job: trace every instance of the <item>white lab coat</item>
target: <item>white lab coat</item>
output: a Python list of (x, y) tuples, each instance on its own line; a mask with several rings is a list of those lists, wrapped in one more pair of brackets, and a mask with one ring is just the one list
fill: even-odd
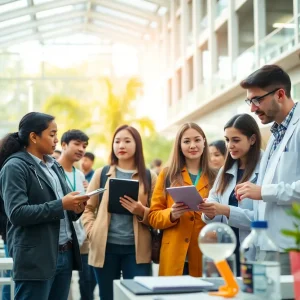
[[(254, 219), (253, 200), (248, 198), (238, 202), (238, 207), (229, 206), (230, 210), (230, 217), (228, 218), (225, 216), (219, 215), (212, 219), (210, 219), (203, 214), (202, 213), (202, 218), (204, 222), (208, 223), (215, 222), (221, 222), (229, 225), (230, 226), (235, 227), (239, 229), (239, 240), (241, 244), (247, 235), (248, 236), (251, 230), (251, 223)], [(228, 206), (230, 195), (234, 189), (236, 185), (237, 179), (238, 166), (238, 162), (235, 162), (233, 165), (226, 173), (231, 174), (232, 178), (229, 183), (223, 194), (220, 194), (216, 192), (219, 182), (221, 173), (224, 168), (221, 168), (216, 179), (214, 184), (209, 194), (208, 198), (208, 202), (217, 202)], [(258, 176), (259, 167), (259, 163), (258, 163), (253, 173), (249, 179), (249, 181), (255, 180)], [(248, 255), (248, 259), (254, 259), (255, 255), (253, 248)]]
[[(286, 210), (291, 208), (291, 205), (294, 201), (300, 203), (300, 124), (300, 104), (298, 104), (295, 109), (293, 116), (282, 140), (273, 153), (269, 161), (268, 160), (269, 154), (273, 145), (274, 139), (273, 134), (270, 138), (266, 150), (263, 155), (260, 167), (258, 180), (257, 184), (262, 186), (262, 201), (255, 201), (254, 206), (256, 213), (255, 215), (256, 219), (263, 219), (268, 221), (268, 233), (271, 238), (283, 253), (285, 248), (295, 247), (294, 239), (282, 235), (281, 229), (294, 229), (293, 223), (297, 220), (286, 214)], [(270, 250), (264, 242), (260, 241), (259, 245), (261, 250)]]

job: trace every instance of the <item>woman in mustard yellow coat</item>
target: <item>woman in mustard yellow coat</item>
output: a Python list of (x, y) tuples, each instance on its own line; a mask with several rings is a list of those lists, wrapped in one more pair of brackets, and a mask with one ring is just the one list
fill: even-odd
[(182, 203), (175, 203), (171, 197), (166, 191), (166, 186), (174, 186), (195, 185), (195, 186), (202, 198), (206, 198), (215, 178), (215, 172), (209, 168), (209, 157), (206, 137), (202, 129), (196, 123), (186, 123), (180, 129), (177, 134), (173, 149), (169, 162), (169, 166), (162, 171), (159, 176), (151, 199), (151, 206), (149, 216), (149, 222), (151, 226), (157, 229), (163, 230), (163, 236), (160, 255), (159, 275), (165, 276), (184, 275), (188, 274), (192, 276), (198, 277), (202, 275), (202, 257), (198, 245), (198, 237), (200, 230), (206, 225), (201, 219), (201, 213), (197, 211), (189, 211), (189, 208)]

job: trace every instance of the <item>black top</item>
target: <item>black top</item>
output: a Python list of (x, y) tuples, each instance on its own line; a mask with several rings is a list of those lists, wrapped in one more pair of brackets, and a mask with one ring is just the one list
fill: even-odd
[(93, 176), (95, 171), (92, 169), (90, 172), (85, 175), (85, 179), (89, 182), (90, 182)]
[[(239, 229), (235, 227), (231, 227), (231, 228), (234, 232), (236, 237), (237, 243), (234, 253), (236, 258), (236, 268), (237, 276), (240, 276), (240, 254), (239, 250), (240, 246), (239, 235)], [(238, 205), (238, 200), (237, 200), (235, 195), (235, 191), (233, 190), (229, 198), (229, 205), (237, 207)], [(244, 169), (238, 169), (237, 176), (237, 180), (236, 182), (237, 184), (242, 177), (244, 173)]]

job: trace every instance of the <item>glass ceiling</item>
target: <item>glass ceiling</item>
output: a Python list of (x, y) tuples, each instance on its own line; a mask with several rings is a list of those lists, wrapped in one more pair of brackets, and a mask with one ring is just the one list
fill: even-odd
[(95, 36), (97, 40), (113, 43), (118, 42), (134, 44), (140, 44), (145, 42), (154, 41), (157, 34), (161, 18), (169, 10), (171, 0), (58, 0), (0, 0), (0, 50), (4, 50), (12, 46), (32, 41), (37, 41), (44, 45), (50, 40), (54, 41), (57, 37), (61, 42), (65, 37), (67, 41), (71, 36), (78, 37), (78, 44), (84, 44), (83, 39), (84, 35), (90, 44), (91, 36)]

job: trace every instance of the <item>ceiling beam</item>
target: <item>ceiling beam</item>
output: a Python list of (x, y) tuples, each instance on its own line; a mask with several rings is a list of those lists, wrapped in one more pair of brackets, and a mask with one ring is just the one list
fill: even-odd
[(78, 31), (82, 30), (82, 24), (76, 24), (65, 27), (64, 29), (55, 29), (43, 32), (44, 33), (39, 32), (34, 34), (30, 34), (25, 36), (14, 39), (9, 40), (2, 43), (0, 43), (0, 48), (6, 48), (16, 44), (25, 42), (33, 40), (46, 39), (52, 38), (60, 36), (64, 36), (70, 32)]
[(93, 24), (89, 24), (88, 27), (88, 31), (90, 31), (96, 33), (100, 36), (102, 36), (106, 38), (107, 39), (112, 39), (117, 42), (120, 41), (131, 44), (137, 44), (142, 45), (140, 44), (144, 41), (141, 39), (140, 39), (130, 36), (130, 37), (112, 30), (109, 30), (103, 29)]
[(174, 0), (147, 0), (147, 2), (150, 2), (156, 4), (160, 6), (164, 6), (165, 7), (170, 8), (171, 2), (172, 1)]
[(142, 33), (140, 33), (139, 32), (140, 36), (129, 34), (131, 33), (127, 33), (121, 32), (116, 29), (111, 28), (103, 26), (103, 27), (96, 24), (89, 24), (90, 26), (90, 28), (95, 28), (101, 30), (103, 32), (105, 32), (114, 33), (114, 34), (119, 36), (122, 37), (125, 35), (126, 38), (130, 38), (138, 40), (138, 41), (142, 41)]
[(143, 33), (147, 33), (148, 29), (148, 27), (139, 26), (137, 25), (133, 25), (135, 24), (118, 18), (114, 18), (105, 14), (93, 11), (91, 12), (90, 13), (90, 18), (97, 20), (106, 22), (113, 25), (119, 26), (123, 28), (127, 28), (131, 30)]
[(29, 29), (33, 29), (39, 26), (46, 25), (52, 23), (56, 23), (61, 21), (65, 21), (71, 19), (82, 17), (84, 17), (85, 13), (81, 11), (76, 11), (66, 14), (62, 14), (56, 15), (41, 19), (20, 24), (14, 25), (4, 29), (1, 29), (0, 34), (0, 36), (3, 36), (11, 34), (15, 32), (17, 32)]
[(59, 1), (52, 1), (44, 4), (18, 9), (0, 14), (0, 22), (19, 17), (26, 15), (36, 14), (37, 13), (41, 11), (57, 8), (65, 6), (78, 4), (86, 2), (87, 1), (81, 0), (61, 0)]
[(90, 15), (92, 4), (92, 0), (89, 0), (87, 3), (87, 9), (84, 22), (85, 28), (87, 25), (90, 21)]
[[(32, 21), (27, 22), (10, 26), (0, 30), (0, 36), (5, 36), (17, 32), (29, 29), (34, 29), (39, 26), (46, 25), (51, 23), (55, 23), (68, 20), (69, 19), (79, 18), (82, 17), (82, 18), (86, 17), (86, 13), (83, 11), (74, 11), (67, 14), (60, 14), (48, 17), (41, 19), (36, 19)], [(138, 26), (133, 23), (129, 21), (125, 21), (121, 19), (114, 18), (105, 14), (93, 11), (89, 11), (89, 19), (93, 19), (106, 22), (113, 25), (119, 26), (123, 28), (127, 28), (134, 31), (140, 32), (145, 34), (149, 32), (149, 27)]]
[[(7, 48), (14, 45), (25, 42), (33, 40), (40, 40), (38, 39), (46, 40), (64, 36), (68, 35), (68, 36), (72, 33), (76, 32), (80, 32), (84, 30), (83, 24), (76, 24), (65, 27), (62, 31), (62, 29), (55, 29), (51, 30), (41, 33), (30, 34), (25, 36), (14, 39), (9, 40), (2, 43), (0, 43), (0, 49)], [(126, 36), (123, 34), (110, 30), (101, 29), (97, 26), (92, 24), (88, 24), (86, 31), (95, 35), (102, 38), (111, 39), (117, 42), (123, 42), (127, 44), (137, 45), (141, 45), (144, 41), (142, 39)]]
[(2, 0), (1, 3), (1, 5), (9, 4), (10, 3), (18, 1), (16, 0)]
[(104, 6), (104, 7), (134, 16), (147, 20), (159, 22), (159, 17), (156, 13), (148, 12), (143, 11), (143, 10), (119, 3), (115, 1), (107, 0), (93, 0), (93, 3), (97, 5)]
[[(34, 5), (33, 0), (27, 0), (28, 7), (34, 7)], [(30, 15), (31, 21), (36, 21), (37, 19), (36, 20), (36, 15), (34, 14), (32, 14)], [(36, 27), (33, 29), (35, 33), (38, 33), (38, 28)], [(40, 42), (41, 43), (42, 43), (41, 39)]]

